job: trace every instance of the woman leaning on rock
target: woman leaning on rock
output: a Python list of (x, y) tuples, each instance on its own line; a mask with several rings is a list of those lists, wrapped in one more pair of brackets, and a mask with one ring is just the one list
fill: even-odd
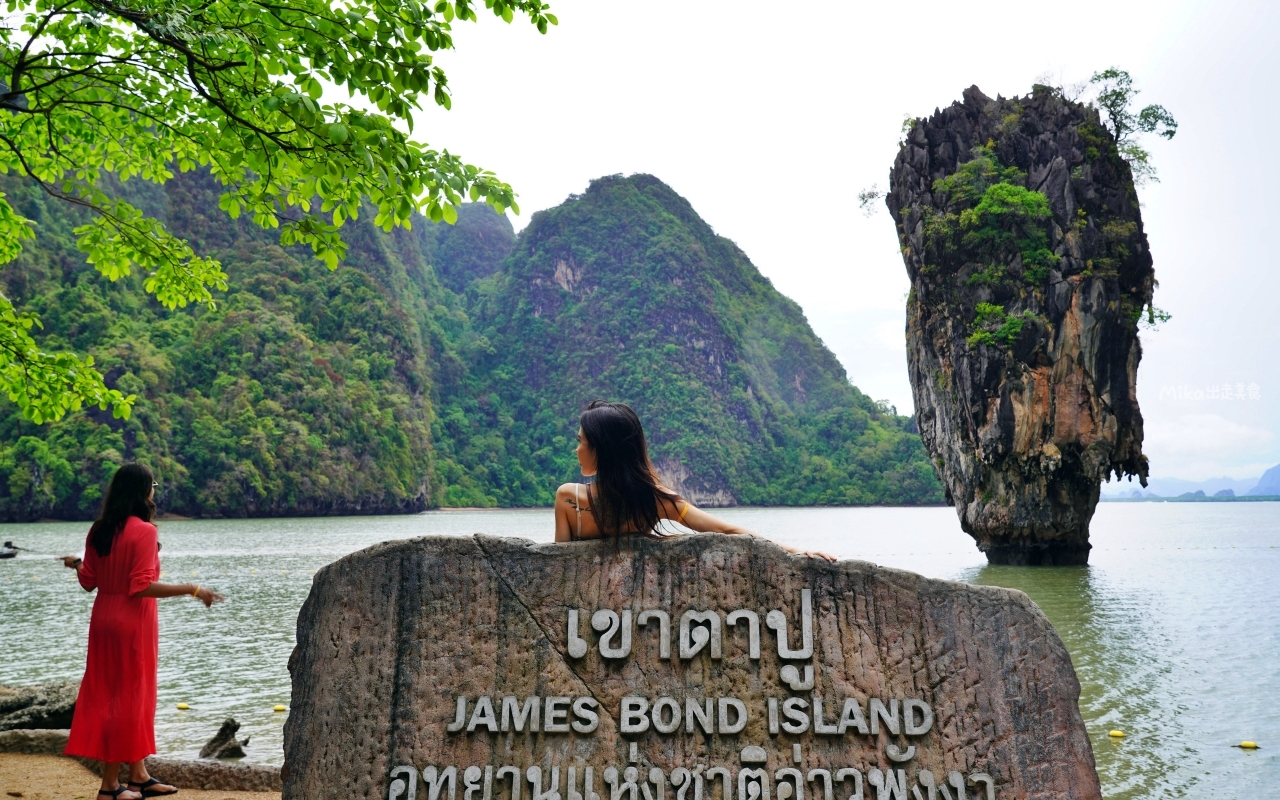
[[(750, 530), (725, 522), (694, 506), (678, 494), (662, 485), (651, 462), (642, 423), (635, 411), (623, 402), (591, 401), (580, 417), (576, 452), (582, 473), (594, 482), (564, 484), (557, 489), (555, 508), (555, 542), (637, 535), (661, 539), (664, 521), (677, 523), (694, 531), (752, 535)], [(785, 551), (835, 561), (829, 554), (781, 545)]]

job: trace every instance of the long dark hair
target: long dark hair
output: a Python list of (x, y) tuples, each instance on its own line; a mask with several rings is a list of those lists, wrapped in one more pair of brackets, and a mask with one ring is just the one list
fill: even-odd
[(150, 496), (153, 486), (153, 474), (147, 466), (135, 462), (120, 467), (112, 477), (98, 517), (91, 527), (88, 538), (100, 558), (109, 556), (114, 538), (130, 516), (136, 516), (147, 522), (153, 522), (156, 507)]
[(589, 486), (593, 513), (602, 534), (618, 535), (625, 532), (635, 532), (654, 537), (663, 535), (656, 529), (660, 522), (659, 503), (664, 500), (676, 503), (680, 497), (661, 488), (649, 457), (643, 427), (636, 413), (627, 404), (597, 400), (590, 403), (580, 417), (579, 423), (585, 439), (594, 452), (597, 460), (597, 475), (595, 483)]

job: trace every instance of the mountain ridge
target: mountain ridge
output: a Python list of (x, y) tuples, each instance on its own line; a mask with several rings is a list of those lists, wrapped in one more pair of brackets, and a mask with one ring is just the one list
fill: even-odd
[(1255, 486), (1247, 492), (1248, 496), (1280, 495), (1280, 463), (1264, 472)]
[[(90, 517), (105, 479), (124, 458), (148, 461), (161, 476), (160, 503), (165, 510), (188, 516), (244, 516), (403, 512), (445, 506), (546, 505), (556, 484), (576, 475), (571, 439), (577, 412), (592, 394), (636, 402), (654, 439), (655, 457), (668, 480), (706, 504), (936, 502), (942, 495), (908, 419), (888, 414), (850, 384), (838, 361), (813, 334), (798, 305), (778, 293), (732, 242), (715, 235), (683, 198), (652, 176), (609, 176), (556, 208), (536, 213), (518, 239), (507, 221), (483, 206), (463, 206), (456, 227), (416, 220), (413, 229), (382, 233), (363, 215), (344, 226), (349, 258), (331, 274), (302, 251), (279, 247), (272, 234), (218, 212), (216, 183), (192, 172), (159, 187), (130, 182), (117, 187), (203, 251), (223, 259), (233, 284), (216, 309), (165, 310), (141, 293), (137, 274), (113, 285), (84, 264), (69, 235), (74, 219), (10, 177), (0, 188), (42, 225), (39, 245), (0, 270), (0, 283), (19, 304), (29, 304), (46, 316), (46, 346), (92, 352), (109, 380), (143, 398), (127, 423), (95, 411), (37, 428), (6, 408), (0, 416), (0, 520)], [(678, 282), (648, 280), (659, 273)]]
[[(491, 376), (485, 385), (504, 400), (547, 485), (574, 477), (575, 463), (551, 421), (572, 420), (585, 402), (598, 396), (631, 402), (646, 424), (654, 459), (664, 477), (697, 502), (709, 504), (870, 502), (882, 498), (910, 502), (941, 495), (920, 445), (906, 421), (887, 414), (849, 382), (841, 364), (813, 333), (798, 305), (778, 292), (733, 242), (715, 234), (684, 199), (652, 175), (602, 177), (559, 206), (535, 214), (497, 276), (476, 288), (472, 308), (475, 324), (493, 345), (476, 366), (476, 374)], [(911, 453), (914, 468), (889, 478), (886, 474)], [(899, 458), (878, 459), (878, 448), (896, 448)]]

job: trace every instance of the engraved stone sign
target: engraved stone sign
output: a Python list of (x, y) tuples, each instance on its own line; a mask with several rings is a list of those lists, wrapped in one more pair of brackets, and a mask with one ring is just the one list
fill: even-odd
[(386, 543), (348, 556), (320, 571), (299, 617), (291, 712), (285, 727), (284, 799), (372, 797), (381, 800), (988, 800), (1101, 798), (1092, 752), (1078, 708), (1079, 686), (1068, 655), (1047, 619), (1022, 592), (939, 581), (858, 561), (829, 562), (787, 554), (772, 543), (751, 537), (711, 534), (546, 546), (493, 536), (437, 537)]

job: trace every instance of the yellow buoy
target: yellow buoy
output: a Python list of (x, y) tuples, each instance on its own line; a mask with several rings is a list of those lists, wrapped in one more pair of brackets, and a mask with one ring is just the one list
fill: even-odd
[(1257, 743), (1253, 741), (1246, 740), (1241, 742), (1238, 747), (1245, 749), (1258, 749)]
[(286, 705), (278, 704), (273, 707), (273, 711), (277, 712), (281, 712), (286, 711)]
[(175, 707), (179, 710), (188, 710), (190, 706), (186, 703), (178, 703)]
[(1113, 738), (1122, 738), (1125, 736), (1124, 732), (1117, 730), (1112, 730), (1107, 734)]

